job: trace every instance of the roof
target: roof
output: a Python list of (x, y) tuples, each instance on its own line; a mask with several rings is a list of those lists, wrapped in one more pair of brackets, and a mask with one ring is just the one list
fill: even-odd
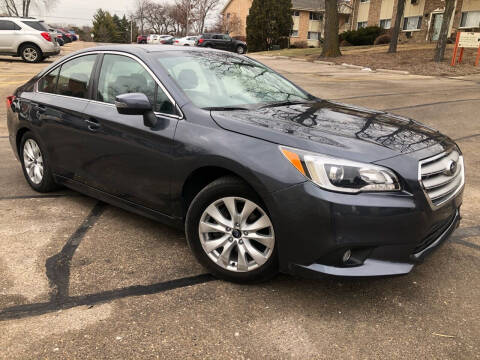
[[(292, 0), (292, 9), (297, 10), (315, 11), (319, 12), (325, 10), (325, 0)], [(223, 13), (233, 0), (228, 0), (224, 6), (221, 12)], [(247, 4), (247, 0), (241, 0), (239, 1), (243, 1)]]

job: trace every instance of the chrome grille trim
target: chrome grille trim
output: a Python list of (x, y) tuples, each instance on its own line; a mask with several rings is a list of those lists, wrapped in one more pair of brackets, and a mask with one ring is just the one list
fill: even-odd
[[(457, 195), (463, 187), (465, 181), (463, 157), (457, 149), (452, 150), (421, 161), (419, 163), (419, 182), (431, 207), (435, 209), (441, 206)], [(456, 170), (453, 174), (449, 173), (451, 162), (456, 162), (457, 166)]]

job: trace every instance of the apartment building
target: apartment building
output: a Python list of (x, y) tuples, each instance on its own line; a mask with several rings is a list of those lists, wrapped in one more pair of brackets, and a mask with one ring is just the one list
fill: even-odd
[[(401, 28), (400, 41), (405, 42), (429, 42), (438, 40), (439, 35), (443, 19), (443, 15), (445, 8), (445, 0), (406, 0), (404, 14), (402, 19)], [(352, 29), (356, 29), (368, 26), (379, 26), (386, 29), (390, 29), (393, 25), (397, 10), (398, 0), (356, 0), (354, 6), (353, 14)], [(456, 0), (455, 11), (449, 29), (449, 36), (458, 30), (469, 31), (480, 31), (480, 0)]]
[[(324, 0), (292, 0), (292, 8), (293, 26), (291, 32), (290, 43), (294, 44), (298, 42), (306, 42), (308, 46), (319, 46), (321, 37), (323, 39), (325, 5)], [(246, 20), (253, 0), (228, 0), (221, 13), (231, 36), (236, 37), (246, 37)], [(350, 21), (351, 19), (350, 15), (353, 9), (349, 1), (341, 1), (339, 8), (339, 20), (340, 32), (350, 29), (352, 25)]]
[[(406, 0), (401, 26), (400, 42), (430, 42), (438, 40), (445, 7), (445, 0)], [(379, 26), (385, 29), (390, 29), (393, 25), (399, 0), (339, 0), (339, 32), (370, 26)], [(291, 32), (290, 43), (306, 42), (308, 46), (319, 46), (319, 39), (323, 38), (325, 9), (324, 0), (292, 0), (293, 27)], [(455, 10), (450, 26), (449, 35), (454, 34), (457, 30), (468, 31), (480, 31), (480, 0), (456, 0)], [(231, 36), (246, 38), (246, 20), (253, 0), (229, 0), (221, 11)]]

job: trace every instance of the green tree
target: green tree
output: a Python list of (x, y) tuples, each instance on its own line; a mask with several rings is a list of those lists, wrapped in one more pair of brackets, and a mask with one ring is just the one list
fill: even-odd
[(293, 21), (291, 12), (292, 4), (291, 0), (253, 0), (247, 20), (247, 40), (250, 51), (261, 51), (270, 49), (272, 45), (280, 44), (281, 40), (289, 37), (293, 25)]
[(94, 42), (115, 42), (118, 37), (118, 32), (117, 27), (110, 13), (101, 9), (98, 9), (93, 18), (93, 28), (92, 32), (94, 35)]

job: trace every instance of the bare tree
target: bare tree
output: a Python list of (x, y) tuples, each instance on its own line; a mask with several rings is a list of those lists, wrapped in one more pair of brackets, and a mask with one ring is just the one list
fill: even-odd
[(219, 0), (198, 0), (196, 6), (196, 10), (198, 15), (196, 27), (197, 27), (197, 32), (199, 33), (203, 33), (205, 27), (205, 23), (207, 18), (210, 14), (210, 13), (216, 9), (219, 3)]
[(149, 1), (147, 0), (137, 0), (137, 8), (134, 15), (137, 21), (139, 22), (140, 26), (140, 30), (141, 34), (144, 34), (144, 27), (146, 22), (145, 15), (146, 6)]
[(448, 31), (450, 26), (451, 18), (454, 11), (456, 0), (446, 0), (445, 5), (445, 10), (443, 16), (442, 24), (440, 32), (435, 51), (434, 61), (439, 62), (443, 61), (446, 48), (448, 35)]
[(36, 9), (44, 8), (48, 6), (53, 6), (56, 0), (0, 0), (0, 8), (4, 11), (10, 16), (19, 16), (28, 17), (30, 13), (31, 8), (38, 8)]
[(397, 50), (398, 39), (400, 32), (401, 24), (404, 12), (406, 0), (397, 0), (397, 10), (395, 18), (395, 22), (393, 28), (391, 32), (391, 41), (389, 47), (388, 53), (395, 53)]
[(325, 38), (322, 50), (321, 57), (336, 57), (341, 56), (339, 45), (339, 25), (337, 0), (325, 0)]

